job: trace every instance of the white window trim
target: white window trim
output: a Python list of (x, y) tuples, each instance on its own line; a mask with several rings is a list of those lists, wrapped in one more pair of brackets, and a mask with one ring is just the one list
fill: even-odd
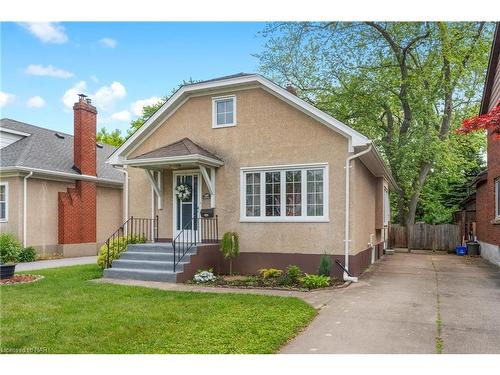
[[(240, 168), (240, 222), (329, 222), (329, 170), (328, 163), (314, 163), (310, 164), (303, 164), (281, 165), (253, 167), (244, 167)], [(292, 170), (304, 170), (306, 169), (323, 169), (323, 179), (324, 183), (323, 188), (323, 216), (306, 216), (307, 212), (307, 202), (306, 189), (307, 185), (306, 178), (306, 173), (301, 173), (302, 199), (302, 210), (303, 216), (265, 216), (265, 184), (261, 178), (261, 192), (260, 196), (261, 202), (261, 217), (250, 216), (246, 216), (246, 186), (245, 173), (265, 172), (269, 172), (277, 170), (281, 170), (281, 184), (283, 184), (285, 171)], [(281, 212), (285, 212), (285, 188), (281, 188)]]
[[(217, 129), (219, 128), (232, 127), (237, 125), (237, 104), (236, 95), (228, 95), (224, 96), (212, 97), (212, 128)], [(232, 99), (233, 101), (233, 122), (229, 124), (217, 125), (217, 109), (216, 107), (217, 101), (223, 100), (227, 100), (228, 99)]]
[(0, 182), (0, 186), (5, 186), (5, 218), (0, 218), (0, 222), (8, 222), (9, 210), (9, 186), (8, 182)]
[(495, 181), (494, 179), (495, 187), (495, 220), (500, 220), (500, 208), (498, 203), (500, 191), (500, 177), (498, 177)]

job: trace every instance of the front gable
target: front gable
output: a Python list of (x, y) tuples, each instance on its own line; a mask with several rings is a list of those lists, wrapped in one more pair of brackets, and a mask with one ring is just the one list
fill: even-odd
[[(135, 151), (156, 129), (161, 126), (182, 107), (188, 100), (200, 97), (212, 97), (223, 95), (228, 95), (232, 93), (253, 88), (260, 88), (287, 105), (301, 112), (322, 125), (347, 139), (349, 152), (353, 152), (353, 147), (368, 144), (369, 139), (330, 116), (307, 103), (279, 86), (259, 75), (253, 74), (249, 75), (241, 75), (225, 79), (207, 81), (182, 87), (139, 129), (118, 149), (111, 155), (108, 161), (111, 164), (119, 164)], [(214, 120), (210, 105), (210, 121)]]

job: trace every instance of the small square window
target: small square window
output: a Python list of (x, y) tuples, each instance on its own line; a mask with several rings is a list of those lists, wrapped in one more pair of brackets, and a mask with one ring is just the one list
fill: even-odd
[(236, 96), (228, 96), (226, 97), (213, 98), (213, 123), (212, 125), (214, 128), (232, 126), (236, 125)]

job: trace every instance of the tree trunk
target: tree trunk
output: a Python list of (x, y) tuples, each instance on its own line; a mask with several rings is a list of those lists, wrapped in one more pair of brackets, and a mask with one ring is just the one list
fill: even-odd
[(398, 223), (403, 226), (406, 224), (406, 220), (405, 203), (404, 194), (401, 190), (398, 195)]
[(429, 172), (430, 172), (432, 165), (430, 162), (424, 162), (421, 166), (418, 178), (415, 182), (413, 192), (410, 201), (407, 220), (406, 221), (406, 225), (413, 225), (415, 222), (416, 210), (421, 190)]

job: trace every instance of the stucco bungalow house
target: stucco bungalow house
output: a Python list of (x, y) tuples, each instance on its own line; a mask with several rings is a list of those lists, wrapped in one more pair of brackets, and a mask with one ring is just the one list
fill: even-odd
[(23, 245), (36, 247), (38, 253), (44, 255), (60, 254), (67, 257), (72, 256), (95, 255), (101, 243), (123, 222), (122, 207), (123, 173), (104, 162), (115, 148), (107, 145), (96, 144), (96, 125), (97, 111), (90, 101), (81, 96), (79, 101), (74, 106), (74, 136), (56, 131), (9, 119), (0, 119), (0, 231), (14, 234)]
[[(225, 267), (216, 253), (216, 246), (200, 246), (214, 238), (208, 233), (215, 227), (219, 238), (225, 231), (236, 231), (240, 237), (240, 255), (233, 263), (234, 272), (253, 273), (264, 267), (284, 268), (289, 265), (298, 265), (306, 272), (316, 272), (322, 254), (327, 253), (346, 266), (352, 275), (357, 275), (382, 255), (389, 221), (389, 190), (397, 188), (388, 168), (374, 146), (368, 138), (299, 98), (291, 88), (285, 89), (258, 74), (239, 74), (183, 86), (139, 129), (109, 157), (108, 164), (126, 169), (129, 179), (125, 189), (129, 215), (148, 218), (158, 217), (158, 240), (173, 243), (176, 252), (174, 263), (178, 263), (173, 280), (185, 280), (196, 268)], [(161, 272), (167, 277), (173, 270), (155, 266), (155, 257), (146, 250), (141, 254), (135, 250), (117, 262), (104, 274), (109, 277), (162, 279)], [(191, 245), (198, 247), (196, 252), (183, 258), (183, 254)], [(343, 274), (341, 268), (334, 264), (334, 274), (340, 278)], [(173, 262), (166, 254), (163, 262)]]

